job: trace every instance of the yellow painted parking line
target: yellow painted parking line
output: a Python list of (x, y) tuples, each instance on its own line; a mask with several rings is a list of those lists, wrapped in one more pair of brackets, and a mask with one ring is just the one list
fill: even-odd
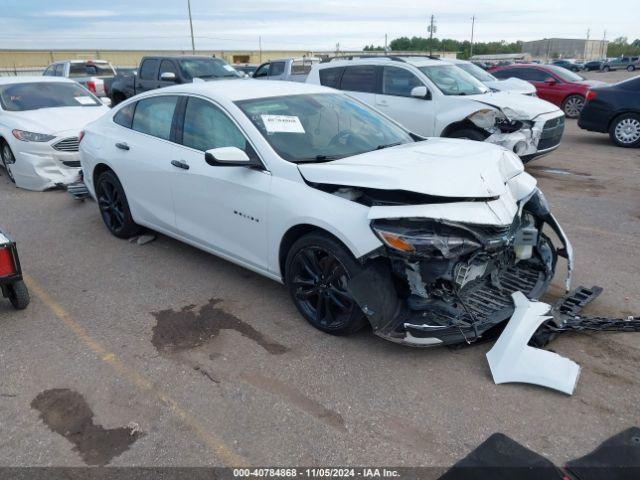
[(45, 290), (30, 276), (24, 274), (24, 279), (29, 289), (91, 350), (104, 362), (109, 365), (121, 376), (125, 378), (140, 390), (153, 395), (165, 405), (173, 415), (193, 431), (206, 446), (227, 466), (248, 466), (248, 461), (225, 444), (224, 441), (201, 426), (196, 418), (187, 411), (180, 407), (177, 401), (162, 391), (150, 380), (120, 360), (117, 355), (109, 350), (89, 335), (85, 328), (75, 321), (71, 315)]

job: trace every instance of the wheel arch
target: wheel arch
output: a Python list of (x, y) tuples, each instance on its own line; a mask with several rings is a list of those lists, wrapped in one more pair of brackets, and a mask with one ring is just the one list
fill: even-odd
[(106, 171), (111, 171), (115, 172), (110, 166), (104, 163), (99, 163), (94, 167), (91, 178), (94, 190), (95, 190), (97, 181), (100, 175)]
[(640, 110), (629, 109), (625, 109), (625, 110), (618, 111), (613, 114), (609, 120), (607, 124), (607, 130), (609, 130), (613, 124), (616, 119), (621, 116), (627, 114), (632, 114), (639, 115), (640, 117)]
[(442, 131), (440, 135), (442, 137), (447, 137), (454, 132), (458, 130), (465, 129), (471, 129), (476, 131), (480, 133), (486, 137), (489, 135), (486, 133), (488, 132), (477, 126), (467, 118), (457, 121), (452, 123), (446, 126)]
[(346, 242), (330, 231), (320, 226), (308, 223), (300, 223), (289, 228), (282, 237), (279, 245), (278, 254), (278, 265), (280, 272), (279, 272), (283, 283), (286, 283), (285, 274), (285, 266), (287, 255), (297, 240), (310, 233), (321, 233), (330, 237), (345, 247), (345, 249), (355, 256), (353, 251)]

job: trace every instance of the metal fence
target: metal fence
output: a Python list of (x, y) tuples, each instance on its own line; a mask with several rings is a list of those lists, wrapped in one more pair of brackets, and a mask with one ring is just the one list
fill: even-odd
[(44, 71), (46, 67), (18, 67), (14, 68), (0, 68), (0, 77), (13, 76), (29, 76), (31, 75), (36, 76), (40, 76)]

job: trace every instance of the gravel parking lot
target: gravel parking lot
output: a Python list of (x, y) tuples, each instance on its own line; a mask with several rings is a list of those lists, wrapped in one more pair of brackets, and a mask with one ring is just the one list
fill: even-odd
[[(33, 302), (26, 311), (15, 312), (6, 300), (0, 302), (0, 464), (8, 466), (80, 465), (93, 464), (161, 466), (239, 465), (336, 465), (449, 466), (498, 431), (559, 463), (585, 454), (615, 433), (640, 423), (640, 334), (566, 334), (549, 347), (581, 364), (583, 370), (573, 397), (529, 385), (494, 385), (484, 356), (490, 343), (458, 349), (410, 349), (381, 340), (368, 331), (346, 338), (327, 336), (308, 325), (295, 310), (283, 286), (162, 235), (146, 246), (116, 239), (105, 230), (94, 201), (78, 202), (62, 191), (38, 193), (15, 189), (0, 169), (0, 222), (17, 240)], [(529, 165), (573, 243), (576, 257), (574, 285), (601, 285), (606, 291), (585, 313), (621, 316), (640, 313), (640, 257), (636, 246), (640, 233), (640, 151), (613, 147), (606, 135), (584, 132), (569, 120), (562, 145), (556, 152)], [(564, 271), (560, 268), (547, 300), (561, 296)], [(590, 73), (588, 77), (611, 81), (629, 76), (628, 72)]]

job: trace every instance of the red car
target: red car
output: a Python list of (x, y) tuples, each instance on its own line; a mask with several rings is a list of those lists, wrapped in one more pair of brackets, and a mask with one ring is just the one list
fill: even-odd
[(499, 79), (518, 78), (532, 83), (536, 88), (538, 97), (559, 106), (564, 112), (567, 118), (577, 118), (584, 104), (587, 92), (592, 87), (603, 86), (607, 83), (593, 80), (588, 80), (578, 74), (561, 67), (550, 65), (528, 64), (515, 64), (510, 66), (494, 67), (488, 70)]

